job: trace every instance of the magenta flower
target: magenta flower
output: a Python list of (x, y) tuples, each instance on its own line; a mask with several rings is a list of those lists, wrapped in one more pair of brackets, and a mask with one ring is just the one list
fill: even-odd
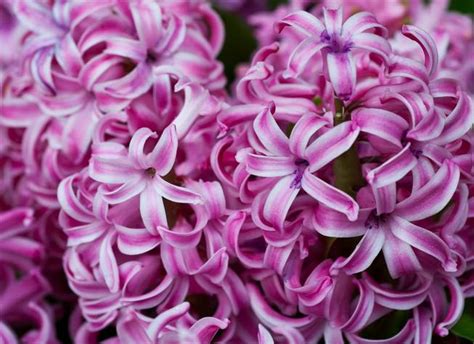
[(275, 178), (276, 183), (267, 196), (263, 210), (263, 218), (272, 226), (278, 229), (282, 229), (286, 215), (291, 205), (301, 189), (320, 202), (344, 214), (351, 220), (356, 220), (358, 213), (358, 205), (351, 197), (312, 174), (324, 167), (340, 155), (349, 149), (357, 137), (359, 130), (352, 122), (347, 122), (330, 129), (310, 143), (313, 135), (319, 133), (321, 129), (329, 124), (327, 119), (314, 114), (305, 115), (298, 121), (292, 131), (289, 140), (284, 134), (273, 117), (274, 107), (270, 106), (259, 114), (253, 123), (253, 128), (261, 145), (256, 146), (256, 151), (261, 154), (249, 153), (245, 159), (246, 169), (250, 174), (265, 178)]
[(288, 77), (295, 77), (302, 73), (308, 63), (316, 53), (323, 51), (329, 79), (337, 96), (345, 100), (349, 100), (355, 89), (357, 76), (354, 58), (354, 53), (360, 50), (376, 54), (384, 60), (388, 62), (388, 57), (391, 52), (390, 46), (384, 36), (369, 32), (375, 28), (385, 34), (385, 28), (378, 23), (373, 15), (367, 12), (360, 12), (343, 22), (342, 9), (333, 10), (324, 8), (324, 23), (307, 12), (301, 11), (288, 15), (277, 25), (280, 31), (287, 26), (291, 27), (307, 36), (297, 47), (293, 52), (288, 61)]
[(174, 185), (168, 182), (163, 178), (172, 170), (174, 164), (178, 146), (177, 134), (174, 125), (165, 129), (149, 154), (144, 152), (148, 139), (157, 139), (157, 134), (146, 128), (139, 129), (133, 136), (128, 149), (120, 144), (112, 142), (101, 142), (93, 145), (93, 153), (89, 170), (90, 175), (93, 179), (108, 185), (103, 195), (105, 201), (111, 204), (118, 204), (140, 195), (140, 212), (144, 225), (150, 233), (155, 234), (158, 226), (168, 228), (168, 222), (163, 201), (163, 198), (179, 203), (197, 204), (201, 202), (201, 196), (194, 192), (179, 186)]
[(363, 271), (369, 267), (378, 254), (382, 251), (389, 271), (392, 277), (396, 278), (402, 275), (422, 270), (422, 266), (413, 248), (430, 256), (439, 262), (444, 270), (454, 273), (457, 265), (450, 248), (439, 236), (427, 229), (411, 223), (417, 221), (427, 219), (443, 209), (448, 203), (456, 190), (460, 175), (459, 168), (447, 159), (436, 173), (422, 186), (405, 199), (397, 202), (396, 188), (395, 184), (373, 189), (375, 200), (376, 210), (366, 209), (361, 210), (361, 217), (358, 221), (350, 223), (338, 214), (320, 207), (315, 218), (315, 227), (324, 235), (335, 237), (352, 237), (365, 234), (353, 253), (348, 257), (337, 262), (334, 267), (340, 268), (351, 274)]

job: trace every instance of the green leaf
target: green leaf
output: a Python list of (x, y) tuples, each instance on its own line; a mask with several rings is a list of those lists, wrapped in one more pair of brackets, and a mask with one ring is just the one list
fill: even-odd
[(459, 320), (456, 324), (451, 330), (454, 334), (460, 337), (467, 339), (474, 342), (474, 297), (466, 300), (463, 314)]
[(279, 6), (285, 4), (289, 3), (288, 2), (287, 0), (269, 0), (268, 7), (272, 10), (276, 9)]
[(474, 14), (474, 2), (471, 0), (452, 0), (450, 4), (450, 10), (452, 11), (456, 11), (461, 12), (467, 14)]

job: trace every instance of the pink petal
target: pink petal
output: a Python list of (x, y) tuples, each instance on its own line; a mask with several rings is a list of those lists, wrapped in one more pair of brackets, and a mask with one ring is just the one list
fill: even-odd
[(393, 288), (382, 283), (380, 284), (367, 275), (365, 279), (369, 286), (375, 293), (376, 302), (382, 306), (392, 309), (401, 310), (409, 310), (414, 308), (421, 304), (425, 299), (433, 281), (432, 277), (423, 275), (419, 275), (416, 282), (408, 287), (409, 289), (400, 290), (397, 288)]
[(349, 100), (354, 91), (356, 82), (356, 66), (350, 53), (327, 53), (327, 67), (329, 78), (337, 96), (344, 100)]
[(359, 128), (351, 122), (344, 122), (331, 129), (316, 139), (306, 150), (306, 158), (310, 164), (309, 171), (313, 172), (317, 171), (329, 163), (348, 150), (349, 150), (355, 141), (359, 133)]
[(397, 278), (406, 274), (410, 274), (422, 270), (422, 268), (413, 250), (410, 245), (399, 239), (392, 234), (391, 231), (386, 231), (385, 236), (386, 236), (386, 240), (382, 250), (388, 270), (392, 278)]
[(118, 249), (123, 253), (129, 255), (137, 255), (142, 254), (151, 250), (161, 243), (160, 237), (152, 235), (146, 229), (140, 228), (131, 228), (123, 226), (117, 225), (115, 227), (118, 233), (117, 244)]
[(119, 79), (101, 83), (99, 90), (104, 90), (108, 94), (114, 97), (128, 99), (134, 99), (140, 96), (149, 90), (152, 85), (152, 81), (150, 67), (144, 63), (139, 63), (133, 70), (125, 76)]
[(301, 158), (305, 157), (305, 151), (309, 143), (312, 136), (320, 129), (326, 125), (330, 123), (326, 118), (321, 116), (314, 113), (310, 113), (302, 116), (295, 125), (292, 130), (289, 143), (290, 147), (290, 151), (296, 156)]
[(134, 312), (130, 311), (121, 316), (117, 322), (116, 328), (119, 340), (124, 343), (132, 343), (153, 344), (153, 341), (151, 341), (146, 332), (145, 327), (143, 322), (139, 320), (138, 316)]
[(351, 222), (357, 219), (359, 208), (358, 204), (348, 195), (317, 177), (311, 174), (307, 168), (302, 179), (302, 188), (312, 197), (326, 206), (342, 213), (346, 215)]
[(323, 7), (323, 11), (324, 21), (325, 27), (329, 35), (341, 35), (342, 33), (343, 15), (342, 7), (340, 7), (336, 9), (329, 9), (325, 7)]
[(288, 146), (289, 142), (286, 136), (279, 127), (274, 117), (275, 107), (274, 105), (271, 105), (266, 108), (258, 115), (253, 124), (254, 131), (261, 142), (268, 151), (276, 155), (283, 156), (289, 155), (289, 150)]
[(277, 182), (268, 195), (263, 210), (263, 215), (267, 221), (271, 223), (276, 229), (282, 229), (287, 214), (293, 202), (300, 190), (292, 186), (294, 182), (294, 175), (290, 175), (282, 178)]
[(158, 235), (157, 228), (159, 226), (168, 227), (167, 219), (167, 215), (164, 206), (163, 200), (161, 195), (157, 192), (155, 187), (151, 185), (147, 185), (140, 195), (140, 213), (144, 224), (146, 228), (150, 233), (152, 235)]
[(370, 29), (375, 29), (373, 28), (381, 29), (385, 33), (387, 31), (384, 26), (380, 24), (372, 13), (366, 12), (357, 12), (351, 16), (344, 22), (343, 27), (342, 33), (344, 37), (355, 35), (359, 34)]
[(152, 48), (158, 43), (162, 32), (162, 15), (161, 8), (158, 3), (147, 1), (139, 1), (130, 4), (130, 9), (139, 39), (145, 43), (147, 48)]
[(154, 178), (153, 185), (156, 193), (160, 194), (163, 197), (173, 202), (179, 203), (194, 204), (200, 204), (203, 200), (201, 196), (197, 193), (186, 188), (174, 185), (168, 182), (161, 178)]
[(392, 232), (397, 238), (440, 261), (444, 269), (449, 272), (456, 271), (456, 263), (452, 256), (451, 251), (447, 244), (434, 233), (421, 227), (415, 225), (397, 216), (391, 216), (387, 226), (390, 226)]
[(408, 143), (401, 151), (385, 162), (380, 166), (368, 172), (367, 177), (367, 181), (374, 187), (379, 188), (398, 181), (401, 179), (413, 169), (417, 163), (417, 160), (410, 150), (412, 144)]
[(129, 180), (120, 186), (112, 189), (103, 193), (103, 198), (107, 203), (112, 204), (117, 204), (122, 203), (136, 196), (142, 192), (146, 188), (146, 184), (145, 177), (141, 176), (132, 176)]
[(309, 37), (300, 43), (293, 51), (290, 56), (288, 60), (288, 65), (286, 70), (284, 76), (288, 78), (294, 78), (300, 76), (304, 71), (308, 64), (314, 56), (322, 49), (328, 45), (325, 43), (317, 43), (313, 37)]
[(216, 318), (210, 317), (206, 317), (199, 319), (196, 323), (191, 326), (190, 330), (196, 337), (200, 343), (210, 343), (215, 335), (216, 335), (217, 331), (226, 329), (229, 323), (229, 320), (221, 320)]
[(245, 159), (247, 172), (253, 175), (263, 177), (279, 177), (291, 174), (297, 169), (297, 166), (295, 165), (294, 158), (290, 157), (269, 156), (259, 155), (249, 153)]
[(13, 98), (9, 99), (2, 96), (1, 108), (0, 115), (0, 125), (10, 127), (18, 127), (22, 128), (27, 127), (32, 124), (33, 121), (43, 116), (42, 112), (34, 102), (25, 99)]
[(415, 324), (413, 320), (409, 320), (400, 332), (394, 336), (390, 338), (386, 339), (366, 339), (354, 334), (347, 333), (346, 335), (351, 343), (362, 344), (400, 344), (411, 343), (414, 335), (415, 329)]
[(474, 123), (474, 113), (472, 104), (472, 100), (465, 92), (460, 92), (458, 101), (455, 107), (452, 111), (448, 116), (445, 122), (444, 128), (440, 136), (432, 141), (433, 142), (440, 145), (443, 145), (458, 139), (471, 130)]
[(385, 239), (384, 230), (382, 229), (369, 229), (360, 241), (350, 256), (343, 260), (335, 262), (332, 267), (334, 269), (341, 269), (348, 274), (352, 275), (363, 271), (369, 268), (384, 246)]
[(100, 247), (100, 251), (99, 266), (107, 286), (112, 293), (119, 291), (120, 283), (119, 276), (119, 272), (117, 263), (112, 247), (113, 242), (115, 242), (116, 234), (110, 233), (106, 235)]
[(258, 344), (274, 344), (274, 341), (271, 335), (267, 329), (263, 326), (260, 323), (258, 326), (258, 335), (257, 333)]
[(107, 46), (105, 50), (104, 49), (104, 54), (126, 58), (137, 63), (140, 63), (146, 60), (147, 55), (146, 47), (140, 42), (129, 38), (123, 37), (113, 37), (107, 40)]
[(190, 305), (187, 301), (180, 304), (159, 314), (150, 324), (147, 330), (148, 336), (154, 341), (158, 339), (158, 336), (161, 332), (168, 324), (173, 322), (184, 316), (188, 312)]
[(146, 143), (149, 138), (157, 138), (157, 133), (153, 132), (148, 128), (139, 128), (133, 135), (131, 140), (129, 144), (129, 157), (132, 163), (136, 166), (138, 166), (143, 169), (150, 167), (145, 160), (144, 148)]
[(158, 232), (163, 240), (165, 242), (174, 247), (175, 248), (182, 249), (195, 248), (201, 239), (202, 229), (198, 228), (188, 232), (181, 232), (174, 230), (170, 230), (162, 226), (158, 226)]
[(379, 55), (384, 61), (388, 61), (391, 53), (391, 48), (389, 42), (384, 38), (374, 34), (370, 33), (360, 33), (352, 36), (353, 48), (357, 48), (368, 51), (375, 54)]
[(357, 220), (352, 222), (347, 219), (347, 216), (330, 208), (321, 205), (316, 208), (314, 219), (314, 226), (316, 231), (325, 236), (337, 238), (357, 237), (365, 234), (366, 228), (364, 224), (367, 217), (367, 211), (363, 210)]
[(423, 51), (425, 56), (424, 64), (430, 76), (436, 74), (438, 66), (438, 53), (436, 44), (431, 36), (425, 31), (418, 27), (411, 25), (402, 25), (402, 34), (415, 41), (419, 44)]
[(175, 162), (178, 145), (178, 139), (175, 125), (171, 125), (166, 128), (161, 135), (156, 145), (152, 151), (147, 158), (149, 164), (156, 169), (156, 173), (161, 176), (168, 174), (171, 170)]
[(457, 323), (462, 314), (464, 308), (465, 302), (465, 296), (460, 286), (458, 281), (455, 277), (451, 276), (446, 276), (442, 279), (444, 279), (449, 291), (450, 295), (450, 304), (444, 319), (436, 324), (435, 331), (438, 335), (443, 336), (447, 336), (449, 332), (448, 329), (452, 326)]
[(432, 343), (432, 334), (433, 324), (432, 324), (430, 311), (424, 307), (418, 307), (413, 310), (414, 315), (415, 327), (416, 329), (414, 341), (416, 343)]
[(319, 38), (320, 34), (326, 29), (320, 20), (306, 11), (298, 11), (284, 17), (281, 21), (276, 24), (277, 30), (281, 32), (285, 27), (289, 26), (302, 33), (306, 35), (316, 37), (314, 38)]
[(405, 132), (408, 128), (408, 123), (400, 116), (392, 112), (381, 109), (359, 108), (352, 112), (352, 121), (356, 123), (360, 127), (361, 131), (374, 135), (390, 142), (401, 148), (402, 147), (401, 140)]
[(413, 192), (409, 197), (397, 204), (395, 214), (409, 221), (415, 221), (428, 218), (442, 210), (453, 196), (458, 184), (460, 176), (459, 168), (453, 162), (446, 160), (434, 176), (423, 186), (419, 189)]

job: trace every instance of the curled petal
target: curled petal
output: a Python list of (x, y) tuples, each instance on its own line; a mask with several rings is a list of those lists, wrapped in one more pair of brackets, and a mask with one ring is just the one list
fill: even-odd
[(309, 167), (309, 171), (314, 172), (322, 168), (345, 152), (348, 151), (355, 141), (359, 133), (359, 128), (352, 122), (345, 122), (338, 125), (317, 138), (306, 150), (306, 157), (310, 165)]
[(352, 222), (348, 220), (346, 215), (327, 207), (320, 205), (315, 212), (314, 221), (314, 226), (316, 231), (325, 236), (339, 238), (355, 237), (363, 235), (366, 231), (364, 223), (367, 216), (367, 214), (361, 214), (357, 220)]
[(387, 267), (392, 278), (397, 278), (403, 275), (413, 273), (422, 270), (422, 268), (411, 246), (393, 235), (390, 231), (386, 231), (385, 236), (386, 236), (386, 240), (382, 249)]
[(157, 174), (163, 176), (169, 173), (173, 166), (175, 162), (178, 145), (178, 139), (175, 125), (171, 125), (166, 128), (161, 135), (159, 140), (153, 150), (147, 158), (149, 164), (155, 168)]
[(258, 290), (254, 285), (247, 285), (247, 289), (250, 300), (250, 304), (258, 319), (264, 324), (270, 327), (279, 326), (285, 327), (288, 326), (292, 327), (297, 328), (305, 326), (309, 324), (313, 321), (313, 316), (309, 315), (301, 318), (291, 318), (280, 314), (271, 308)]
[(392, 232), (396, 237), (421, 251), (422, 251), (440, 261), (446, 271), (451, 272), (456, 271), (456, 261), (452, 258), (450, 249), (445, 242), (432, 232), (421, 227), (415, 225), (397, 216), (392, 216), (389, 221), (388, 225), (390, 226)]
[(325, 28), (322, 22), (314, 16), (309, 13), (305, 11), (299, 11), (288, 15), (285, 17), (278, 23), (276, 25), (277, 30), (281, 32), (285, 27), (289, 26), (302, 33), (308, 36), (319, 37)]
[(153, 186), (155, 191), (163, 197), (169, 200), (177, 203), (196, 204), (201, 204), (203, 201), (202, 197), (197, 193), (189, 189), (171, 184), (161, 178), (156, 178), (153, 182)]
[(282, 229), (287, 214), (293, 202), (300, 190), (293, 186), (294, 182), (294, 175), (290, 175), (282, 178), (277, 182), (268, 195), (264, 205), (263, 214), (266, 220), (272, 224), (277, 229)]
[(103, 191), (103, 197), (106, 202), (110, 204), (117, 204), (122, 203), (140, 194), (143, 190), (147, 188), (147, 184), (143, 177), (139, 176), (135, 177), (131, 176), (133, 177), (125, 183), (118, 187), (114, 188), (109, 191)]
[(217, 331), (226, 329), (229, 323), (229, 320), (221, 320), (216, 318), (210, 317), (206, 317), (199, 319), (196, 323), (191, 326), (190, 330), (196, 337), (200, 343), (210, 343), (217, 332)]
[(129, 144), (129, 156), (134, 165), (139, 167), (143, 169), (150, 167), (143, 158), (144, 156), (144, 148), (146, 143), (149, 138), (156, 138), (157, 134), (153, 132), (148, 128), (139, 128), (133, 135), (131, 140)]
[(384, 230), (378, 229), (368, 230), (368, 231), (360, 241), (351, 255), (347, 258), (339, 262), (337, 260), (333, 265), (333, 269), (341, 269), (350, 275), (361, 272), (368, 268), (379, 254), (385, 242)]
[(350, 221), (353, 221), (357, 219), (359, 209), (359, 205), (348, 195), (342, 191), (325, 182), (319, 178), (311, 174), (308, 169), (306, 169), (303, 176), (301, 185), (304, 190), (312, 197), (328, 207), (345, 214)]
[(412, 144), (408, 143), (402, 150), (380, 166), (368, 172), (367, 177), (367, 181), (374, 187), (379, 188), (398, 181), (401, 179), (413, 169), (417, 163), (417, 160), (410, 150)]
[(330, 123), (327, 119), (314, 113), (310, 113), (303, 116), (299, 119), (292, 130), (289, 143), (291, 152), (298, 157), (304, 157), (306, 148), (308, 145), (312, 136), (320, 129)]
[(443, 320), (436, 324), (435, 331), (438, 335), (443, 336), (448, 336), (448, 328), (454, 325), (458, 321), (462, 314), (464, 307), (465, 301), (465, 297), (461, 288), (458, 281), (452, 276), (446, 276), (442, 279), (444, 279), (448, 288), (450, 295), (450, 302), (448, 310)]
[(158, 231), (163, 240), (175, 248), (184, 249), (196, 247), (201, 239), (202, 230), (198, 228), (188, 232), (181, 232), (174, 230), (170, 230), (161, 226), (158, 226)]
[(155, 341), (158, 337), (161, 332), (168, 324), (173, 322), (177, 320), (186, 314), (190, 308), (190, 304), (188, 302), (184, 302), (170, 309), (163, 312), (156, 317), (150, 324), (147, 330), (148, 337)]
[(415, 191), (407, 198), (397, 204), (395, 212), (396, 215), (410, 221), (425, 219), (439, 212), (446, 206), (456, 190), (460, 176), (459, 168), (453, 162), (446, 160), (435, 175), (423, 186), (419, 189)]
[(368, 33), (360, 33), (352, 37), (352, 41), (354, 45), (354, 48), (357, 48), (365, 50), (378, 55), (385, 61), (389, 60), (389, 56), (391, 52), (391, 48), (389, 42), (384, 38), (374, 34)]
[(118, 249), (123, 253), (129, 255), (138, 255), (150, 251), (161, 243), (161, 237), (152, 235), (146, 229), (142, 228), (131, 228), (119, 225), (116, 225), (115, 227), (118, 233), (117, 244)]
[(427, 70), (430, 76), (435, 74), (438, 67), (438, 53), (436, 44), (431, 36), (427, 32), (423, 30), (418, 27), (411, 25), (403, 25), (402, 30), (402, 34), (415, 41), (419, 44), (423, 51), (425, 56), (424, 63)]
[(278, 157), (258, 155), (251, 153), (247, 155), (245, 162), (246, 162), (246, 168), (247, 172), (253, 175), (263, 177), (280, 177), (291, 174), (297, 169), (297, 166), (295, 165), (294, 158), (290, 157)]
[(275, 106), (272, 104), (263, 110), (257, 117), (254, 122), (253, 126), (254, 130), (258, 137), (261, 142), (268, 151), (276, 155), (285, 156), (289, 155), (289, 147), (288, 149), (289, 142), (287, 137), (281, 130), (278, 125), (273, 115), (275, 111)]
[(346, 335), (349, 339), (351, 343), (358, 344), (399, 344), (410, 343), (413, 338), (415, 329), (415, 324), (413, 320), (409, 320), (400, 332), (394, 336), (390, 338), (386, 339), (366, 339), (354, 334), (347, 333)]
[(377, 20), (373, 14), (368, 12), (359, 12), (349, 17), (344, 23), (343, 26), (342, 35), (344, 36), (355, 35), (374, 28), (381, 29), (384, 34), (386, 34), (386, 28), (379, 24)]
[(460, 138), (469, 131), (473, 127), (474, 123), (474, 112), (472, 103), (472, 99), (464, 92), (460, 92), (459, 99), (456, 104), (455, 108), (452, 111), (448, 116), (445, 122), (444, 128), (440, 136), (432, 141), (437, 144), (442, 145), (446, 144)]
[(104, 239), (101, 245), (100, 250), (100, 261), (99, 265), (103, 276), (106, 283), (111, 292), (113, 293), (118, 291), (120, 282), (119, 277), (119, 272), (117, 262), (114, 254), (112, 249), (112, 245), (116, 238), (116, 235), (109, 233)]
[(155, 187), (149, 185), (140, 193), (140, 212), (142, 220), (145, 225), (146, 229), (153, 235), (157, 235), (157, 227), (160, 226), (164, 227), (168, 227), (167, 216), (163, 201), (161, 194), (157, 192)]
[(352, 112), (352, 121), (356, 123), (360, 128), (361, 131), (374, 135), (390, 142), (401, 148), (402, 147), (401, 140), (405, 131), (408, 129), (408, 123), (400, 116), (392, 112), (381, 109), (363, 108), (359, 108)]
[(113, 97), (128, 99), (134, 99), (145, 93), (152, 85), (152, 81), (150, 67), (144, 63), (139, 63), (132, 71), (122, 78), (102, 83), (98, 90), (102, 91), (102, 90)]
[(146, 332), (144, 324), (133, 311), (129, 311), (120, 317), (117, 323), (117, 332), (120, 342), (129, 343), (136, 343), (151, 344), (153, 343), (148, 336)]
[(270, 333), (269, 332), (263, 325), (259, 324), (258, 327), (258, 333), (257, 337), (258, 341), (258, 344), (274, 344), (274, 341)]
[(162, 14), (161, 9), (158, 3), (147, 1), (138, 1), (130, 4), (130, 9), (138, 35), (141, 41), (145, 42), (147, 48), (153, 48), (158, 42), (161, 34), (162, 26)]
[(392, 289), (382, 284), (380, 284), (375, 281), (368, 275), (366, 277), (366, 281), (375, 294), (375, 299), (378, 304), (391, 309), (402, 310), (407, 310), (415, 308), (422, 303), (425, 299), (433, 281), (433, 279), (429, 276), (425, 276), (420, 274), (418, 279), (410, 289), (402, 290)]
[(286, 78), (297, 77), (303, 73), (308, 64), (314, 56), (324, 48), (328, 45), (325, 43), (316, 43), (312, 37), (309, 37), (299, 44), (293, 51), (288, 60), (287, 70), (284, 75)]

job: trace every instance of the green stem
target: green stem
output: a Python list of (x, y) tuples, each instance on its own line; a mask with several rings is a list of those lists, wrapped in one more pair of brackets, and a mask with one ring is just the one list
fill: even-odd
[[(350, 149), (335, 159), (333, 166), (333, 170), (335, 177), (335, 186), (339, 189), (345, 192), (354, 198), (358, 189), (365, 185), (365, 181), (362, 174), (361, 165), (354, 142)], [(350, 119), (350, 115), (346, 113), (342, 102), (337, 99), (335, 105), (336, 109), (335, 120), (335, 125), (341, 124), (345, 121)]]

